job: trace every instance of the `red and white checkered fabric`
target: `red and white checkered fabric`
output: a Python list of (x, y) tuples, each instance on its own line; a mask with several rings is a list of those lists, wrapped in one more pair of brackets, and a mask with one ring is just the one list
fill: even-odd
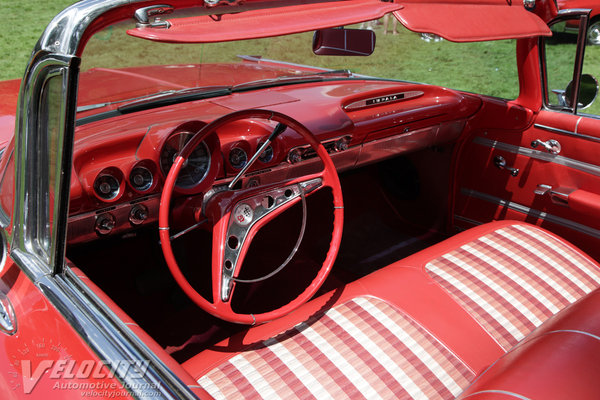
[(457, 357), (421, 326), (399, 310), (384, 301), (370, 297), (359, 297), (335, 307), (316, 319), (298, 325), (277, 337), (267, 340), (261, 346), (234, 356), (198, 380), (199, 384), (217, 399), (240, 398), (291, 399), (389, 398), (448, 399), (457, 396), (475, 375)]
[(479, 322), (504, 349), (509, 349), (547, 319), (600, 285), (600, 272), (596, 266), (566, 245), (543, 231), (522, 225), (513, 225), (496, 230), (462, 246), (428, 263), (425, 268), (429, 275), (451, 294), (453, 298)]

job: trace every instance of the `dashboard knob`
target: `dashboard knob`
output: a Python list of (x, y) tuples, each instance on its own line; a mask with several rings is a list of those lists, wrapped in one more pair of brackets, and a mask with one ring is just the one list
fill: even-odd
[(101, 215), (97, 217), (95, 224), (95, 230), (98, 235), (106, 235), (112, 232), (116, 224), (114, 215), (107, 213)]
[(297, 148), (296, 149), (292, 149), (288, 154), (288, 155), (287, 159), (290, 164), (294, 164), (298, 162), (302, 161), (302, 156), (303, 152), (301, 149)]
[(133, 207), (132, 208), (129, 215), (129, 220), (131, 224), (135, 225), (139, 225), (143, 223), (148, 217), (148, 211), (147, 207), (142, 204), (138, 204)]
[(346, 136), (339, 139), (335, 142), (335, 149), (337, 152), (344, 151), (348, 149), (351, 138), (348, 136)]

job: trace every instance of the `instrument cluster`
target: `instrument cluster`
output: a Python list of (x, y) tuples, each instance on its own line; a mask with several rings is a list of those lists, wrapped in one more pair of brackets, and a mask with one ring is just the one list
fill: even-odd
[[(69, 221), (69, 239), (71, 243), (83, 242), (113, 234), (126, 232), (135, 226), (157, 222), (162, 187), (172, 165), (180, 152), (199, 129), (195, 124), (187, 123), (175, 128), (150, 130), (145, 135), (137, 134), (137, 140), (114, 142), (76, 154), (76, 174), (82, 188), (94, 201), (80, 201), (87, 207), (71, 213)], [(247, 165), (251, 158), (261, 147), (272, 128), (267, 124), (245, 121), (243, 125), (235, 124), (222, 132), (209, 134), (192, 152), (182, 167), (175, 185), (176, 195), (202, 196), (216, 183), (225, 181), (236, 175)], [(286, 161), (286, 153), (277, 139), (264, 149), (248, 172), (253, 173), (270, 168)], [(72, 189), (73, 194), (79, 189)]]
[[(210, 151), (206, 143), (203, 141), (193, 150), (180, 171), (176, 183), (176, 187), (184, 189), (190, 189), (199, 185), (206, 177), (209, 171), (211, 164), (211, 158)], [(184, 131), (174, 133), (169, 137), (164, 144), (160, 153), (160, 165), (163, 176), (167, 176), (172, 165), (183, 148), (194, 135), (194, 132)]]
[(111, 166), (103, 169), (97, 174), (93, 182), (93, 190), (98, 200), (108, 203), (116, 202), (124, 195), (127, 187), (132, 189), (134, 193), (143, 195), (151, 192), (156, 188), (158, 180), (157, 177), (157, 168), (155, 163), (150, 160), (144, 160), (135, 163), (129, 172), (126, 180), (125, 175), (120, 168)]

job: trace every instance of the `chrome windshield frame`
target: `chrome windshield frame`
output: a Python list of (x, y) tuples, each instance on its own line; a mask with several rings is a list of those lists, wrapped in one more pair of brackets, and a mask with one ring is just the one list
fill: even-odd
[[(111, 21), (96, 21), (108, 12), (118, 12), (121, 19), (133, 16), (135, 9), (150, 4), (144, 0), (84, 0), (65, 9), (52, 20), (36, 44), (21, 83), (15, 125), (14, 173), (15, 177), (12, 216), (0, 209), (0, 222), (10, 243), (10, 257), (59, 311), (101, 360), (143, 360), (149, 362), (148, 372), (141, 377), (130, 374), (116, 375), (126, 388), (151, 387), (153, 393), (143, 393), (157, 399), (196, 399), (193, 388), (185, 384), (105, 303), (65, 265), (66, 236), (78, 85), (80, 54), (88, 33)], [(134, 398), (140, 394), (132, 392)]]

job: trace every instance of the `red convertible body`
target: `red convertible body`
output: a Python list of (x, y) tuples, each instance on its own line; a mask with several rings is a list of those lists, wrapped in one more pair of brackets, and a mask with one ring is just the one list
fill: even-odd
[[(591, 10), (590, 15), (590, 21), (588, 25), (586, 37), (589, 44), (594, 45), (600, 44), (600, 6), (597, 2), (584, 0), (559, 0), (557, 3), (558, 8), (562, 10), (575, 9), (587, 9)], [(566, 24), (570, 30), (577, 32), (578, 28), (578, 24)]]
[[(165, 4), (138, 0), (84, 0), (64, 10), (51, 22), (35, 48), (23, 79), (0, 82), (0, 221), (2, 261), (0, 273), (0, 385), (1, 398), (362, 398), (593, 399), (599, 397), (600, 321), (600, 179), (600, 123), (594, 102), (597, 91), (595, 48), (585, 49), (590, 9), (560, 10), (549, 0), (463, 2), (382, 0), (297, 1), (177, 0)], [(440, 65), (447, 60), (461, 80), (437, 83)], [(551, 35), (561, 23), (579, 33), (568, 40)], [(386, 35), (389, 18), (395, 18), (410, 31)], [(433, 57), (428, 66), (404, 58), (408, 53)], [(416, 33), (446, 39), (425, 44)], [(462, 45), (477, 44), (475, 57)], [(373, 20), (385, 19), (382, 33)], [(512, 83), (503, 75), (513, 69)], [(433, 83), (417, 83), (431, 75)]]

